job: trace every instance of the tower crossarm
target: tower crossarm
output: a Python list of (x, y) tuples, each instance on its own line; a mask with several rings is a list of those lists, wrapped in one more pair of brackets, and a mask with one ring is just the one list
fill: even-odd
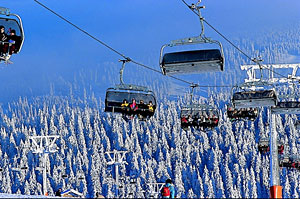
[(159, 194), (160, 192), (160, 191), (164, 185), (166, 183), (148, 183), (150, 193), (155, 194)]
[(32, 143), (34, 150), (33, 148), (33, 153), (53, 153), (57, 151), (57, 150), (54, 145), (56, 141), (59, 137), (60, 136), (51, 135), (53, 136), (30, 136), (31, 141), (32, 139)]
[(126, 153), (128, 152), (126, 151), (119, 151), (113, 150), (115, 151), (105, 152), (105, 154), (107, 154), (108, 159), (107, 164), (111, 165), (114, 164), (123, 164), (127, 162), (125, 161), (124, 161)]
[[(246, 70), (247, 72), (247, 77), (244, 82), (252, 82), (259, 81), (260, 79), (256, 77), (256, 70), (261, 70), (261, 67), (262, 67), (262, 70), (267, 71), (268, 75), (269, 75), (268, 80), (271, 83), (291, 83), (294, 81), (300, 81), (300, 76), (296, 74), (300, 66), (300, 62), (295, 64), (274, 64), (260, 65), (262, 66), (257, 65), (241, 65), (241, 70)], [(278, 74), (283, 74), (279, 76), (278, 75)]]

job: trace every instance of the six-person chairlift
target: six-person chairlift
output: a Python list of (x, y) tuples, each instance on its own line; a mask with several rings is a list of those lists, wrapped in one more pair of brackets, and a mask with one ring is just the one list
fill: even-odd
[(281, 156), (279, 160), (279, 166), (281, 167), (285, 167), (289, 169), (295, 169), (300, 170), (300, 158), (296, 156), (290, 156), (284, 155), (286, 156)]
[(194, 127), (202, 129), (206, 129), (209, 128), (211, 129), (217, 127), (219, 122), (219, 114), (217, 109), (209, 105), (205, 104), (197, 104), (192, 102), (194, 88), (198, 86), (194, 85), (191, 85), (192, 90), (190, 96), (191, 103), (181, 109), (180, 117), (181, 121), (181, 126), (184, 130), (185, 129), (189, 127)]
[(258, 108), (242, 108), (238, 109), (233, 107), (235, 106), (227, 105), (227, 110), (226, 108), (227, 114), (227, 116), (230, 120), (232, 122), (244, 120), (248, 120), (255, 121), (258, 116), (259, 110)]
[[(259, 141), (258, 148), (259, 152), (264, 153), (270, 152), (270, 147), (269, 142), (270, 138), (262, 137), (262, 139), (261, 137)], [(284, 150), (284, 144), (280, 141), (279, 140), (277, 141), (278, 145), (278, 152), (279, 154), (283, 154)]]
[(300, 100), (299, 91), (298, 93), (299, 88), (297, 87), (296, 86), (294, 80), (291, 86), (290, 84), (290, 86), (291, 88), (289, 93), (284, 93), (284, 95), (280, 95), (278, 96), (279, 100), (276, 106), (271, 108), (272, 113), (275, 114), (300, 114), (300, 105), (299, 98)]
[(277, 102), (277, 97), (274, 86), (273, 85), (268, 83), (267, 81), (259, 80), (260, 81), (248, 82), (244, 83), (236, 87), (233, 87), (232, 92), (232, 103), (236, 109), (246, 108), (270, 107), (275, 106), (276, 106)]
[[(191, 9), (198, 12), (202, 30), (200, 35), (196, 37), (190, 37), (182, 39), (172, 41), (168, 44), (163, 45), (160, 52), (160, 65), (163, 75), (176, 74), (188, 74), (197, 73), (210, 72), (223, 71), (224, 65), (224, 56), (222, 44), (218, 40), (213, 40), (205, 36), (204, 35), (204, 19), (201, 15), (200, 10), (205, 6), (198, 6), (201, 1), (199, 1), (196, 5), (192, 4)], [(205, 49), (185, 51), (173, 52), (164, 54), (165, 47), (170, 47), (188, 45), (192, 44), (208, 44), (217, 45), (219, 48), (209, 49)]]
[[(12, 54), (16, 54), (20, 52), (22, 48), (24, 40), (24, 31), (21, 18), (19, 15), (11, 13), (9, 9), (8, 8), (0, 7), (0, 28), (5, 30), (0, 30), (1, 31), (0, 46), (0, 62), (11, 63), (9, 60)], [(2, 33), (6, 33), (4, 37)]]
[(123, 72), (125, 67), (125, 63), (129, 62), (131, 60), (127, 59), (125, 60), (119, 60), (123, 63), (120, 72), (120, 84), (106, 90), (105, 107), (105, 112), (122, 113), (124, 119), (128, 119), (128, 117), (132, 118), (137, 115), (140, 120), (144, 120), (153, 116), (155, 112), (157, 104), (156, 103), (156, 99), (154, 93), (146, 87), (141, 86), (124, 84), (123, 79)]

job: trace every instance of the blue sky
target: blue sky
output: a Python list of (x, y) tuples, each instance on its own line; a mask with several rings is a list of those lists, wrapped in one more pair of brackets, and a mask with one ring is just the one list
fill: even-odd
[[(120, 57), (72, 27), (40, 6), (32, 0), (2, 0), (1, 6), (10, 8), (11, 12), (19, 14), (22, 18), (25, 31), (25, 40), (23, 49), (21, 53), (12, 57), (13, 65), (0, 69), (0, 77), (2, 81), (0, 88), (0, 93), (5, 93), (2, 99), (12, 96), (18, 96), (41, 95), (45, 94), (44, 89), (59, 76), (72, 81), (72, 73), (87, 68), (99, 68), (103, 62), (116, 62)], [(56, 0), (48, 1), (39, 0), (74, 23), (122, 53), (139, 61), (150, 65), (158, 69), (158, 59), (160, 47), (171, 40), (199, 34), (200, 30), (199, 22), (196, 16), (184, 6), (181, 0)], [(300, 0), (294, 0), (255, 0), (251, 1), (241, 0), (202, 0), (206, 8), (203, 12), (204, 17), (219, 30), (230, 38), (244, 32), (256, 32), (272, 28), (279, 30), (300, 21)], [(206, 35), (215, 37), (226, 43), (210, 29), (206, 27)], [(188, 3), (196, 2), (187, 0)], [(150, 54), (152, 59), (149, 61)]]

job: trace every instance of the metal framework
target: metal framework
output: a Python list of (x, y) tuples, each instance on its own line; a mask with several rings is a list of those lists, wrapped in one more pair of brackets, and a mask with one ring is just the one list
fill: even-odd
[[(267, 71), (268, 78), (268, 82), (271, 83), (278, 83), (276, 82), (283, 83), (291, 83), (296, 80), (300, 81), (300, 76), (297, 76), (297, 72), (300, 66), (300, 63), (296, 64), (276, 64), (260, 65), (262, 66), (256, 65), (241, 65), (241, 70), (245, 70), (247, 71), (248, 79), (245, 79), (245, 82), (253, 82), (260, 81), (261, 79), (256, 77), (256, 70), (261, 70), (261, 67)], [(287, 78), (281, 77), (276, 77), (275, 69), (287, 69), (291, 69), (292, 73), (287, 76)], [(285, 72), (289, 72), (286, 70), (285, 70)]]
[[(247, 70), (248, 79), (245, 79), (245, 83), (253, 83), (262, 81), (263, 74), (268, 74), (268, 79), (264, 81), (270, 84), (282, 83), (286, 83), (290, 85), (296, 81), (300, 81), (300, 76), (297, 76), (297, 72), (300, 64), (275, 64), (263, 65), (242, 65), (241, 70)], [(271, 127), (270, 134), (270, 142), (269, 140), (270, 148), (270, 198), (282, 198), (282, 187), (280, 184), (280, 174), (278, 152), (278, 134), (276, 128), (276, 116), (279, 112), (274, 111), (277, 109), (268, 108), (268, 114), (270, 117), (270, 123)], [(286, 77), (276, 77), (275, 69), (285, 69), (285, 73), (292, 72)], [(260, 70), (260, 78), (256, 78), (256, 70)], [(286, 111), (281, 114), (290, 114), (292, 111)], [(267, 69), (267, 72), (263, 73), (262, 69)]]
[[(114, 151), (105, 152), (105, 155), (106, 153), (108, 157), (108, 161), (105, 163), (108, 165), (115, 165), (115, 174), (116, 174), (115, 178), (116, 185), (118, 188), (118, 190), (120, 185), (119, 182), (119, 165), (128, 164), (124, 159), (125, 159), (127, 151), (122, 151), (112, 150)], [(119, 195), (118, 191), (117, 193), (117, 197)]]
[(153, 198), (159, 198), (160, 191), (163, 187), (165, 183), (148, 183), (149, 188), (149, 192), (150, 196), (148, 197)]
[(43, 156), (43, 164), (42, 166), (37, 168), (37, 170), (39, 170), (43, 171), (43, 191), (44, 195), (48, 195), (47, 186), (47, 167), (50, 167), (47, 165), (47, 161), (49, 154), (49, 153), (53, 153), (57, 152), (57, 148), (55, 144), (56, 140), (60, 137), (58, 136), (52, 135), (54, 136), (32, 136), (28, 137), (32, 140), (31, 150), (35, 153), (42, 154)]

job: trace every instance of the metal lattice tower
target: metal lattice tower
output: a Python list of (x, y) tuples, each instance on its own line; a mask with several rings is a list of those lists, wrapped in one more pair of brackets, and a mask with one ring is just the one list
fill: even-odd
[(48, 195), (47, 186), (47, 169), (49, 166), (47, 165), (47, 161), (49, 154), (49, 153), (53, 153), (57, 152), (57, 147), (55, 146), (55, 142), (59, 137), (60, 136), (56, 136), (52, 135), (54, 136), (32, 136), (28, 137), (32, 140), (31, 150), (35, 153), (42, 154), (43, 158), (43, 163), (42, 167), (38, 167), (37, 170), (42, 170), (43, 172), (43, 191), (44, 195)]
[[(128, 164), (124, 159), (125, 159), (125, 154), (126, 156), (127, 151), (121, 151), (113, 150), (115, 151), (106, 152), (104, 153), (108, 155), (108, 160), (107, 165), (115, 165), (115, 174), (116, 174), (115, 178), (116, 185), (118, 188), (119, 190), (119, 165)], [(117, 197), (119, 195), (118, 191), (117, 193)]]

